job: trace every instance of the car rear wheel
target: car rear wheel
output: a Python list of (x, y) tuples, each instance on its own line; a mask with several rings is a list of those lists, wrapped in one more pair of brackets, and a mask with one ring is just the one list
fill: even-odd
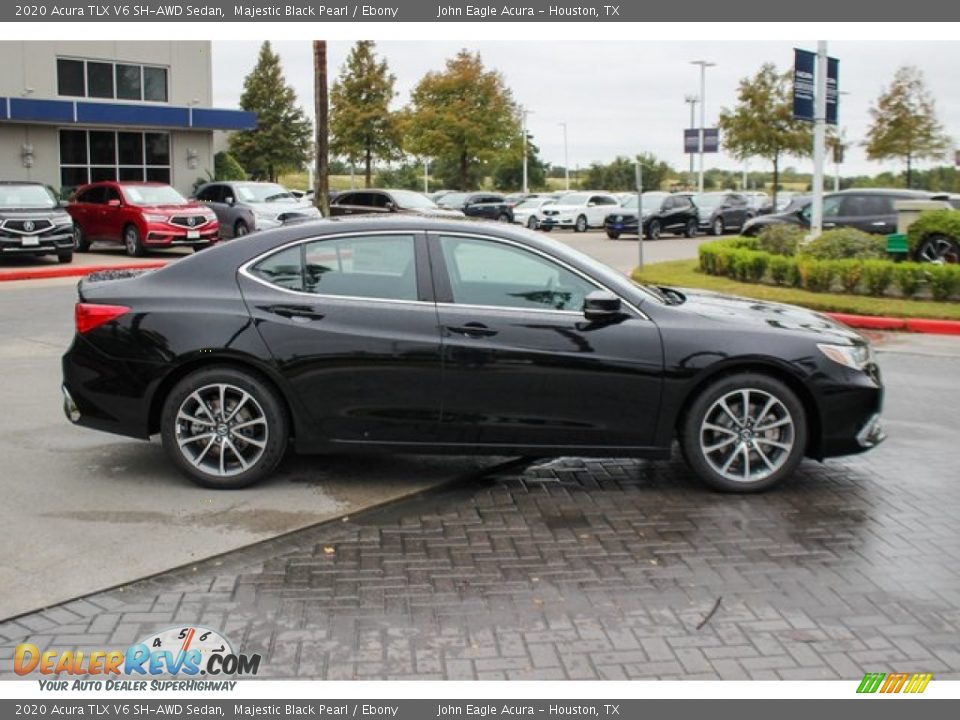
[(957, 264), (960, 260), (960, 244), (951, 237), (941, 234), (936, 234), (925, 238), (918, 249), (917, 255), (918, 261), (944, 264)]
[(620, 233), (615, 231), (609, 231), (609, 229), (606, 233), (608, 237), (608, 238), (616, 240), (620, 237)]
[(684, 236), (687, 238), (692, 238), (696, 237), (698, 229), (698, 223), (695, 219), (691, 219), (687, 221), (684, 230)]
[(145, 251), (139, 231), (136, 226), (131, 224), (126, 226), (123, 233), (124, 246), (128, 255), (134, 257), (139, 257), (144, 255)]
[(714, 489), (729, 492), (758, 492), (774, 486), (792, 474), (804, 455), (807, 437), (805, 413), (802, 404), (794, 392), (781, 382), (768, 376), (752, 373), (742, 373), (722, 378), (708, 387), (694, 400), (682, 422), (679, 434), (684, 458), (701, 480)]
[(722, 218), (719, 217), (714, 219), (711, 225), (710, 230), (710, 234), (714, 236), (721, 236), (724, 232), (724, 223)]
[(577, 219), (574, 228), (576, 232), (581, 233), (588, 231), (588, 223), (587, 219), (584, 215), (580, 215)]
[(661, 226), (658, 220), (652, 220), (648, 226), (647, 232), (646, 234), (648, 239), (653, 240), (659, 240), (661, 236)]
[(234, 227), (234, 237), (241, 237), (249, 234), (249, 229), (246, 223), (242, 220), (238, 220)]
[(532, 230), (536, 230), (538, 226), (537, 218), (531, 215), (528, 219), (526, 224), (528, 229)]
[(178, 469), (200, 486), (219, 489), (234, 489), (248, 486), (268, 476), (280, 462), (287, 448), (288, 436), (287, 417), (280, 399), (269, 386), (253, 374), (229, 367), (214, 367), (196, 371), (179, 381), (165, 400), (161, 420), (161, 436), (164, 449)]
[(497, 220), (500, 222), (504, 223), (508, 223), (511, 221), (509, 215), (505, 213), (501, 213), (498, 217)]
[(74, 230), (74, 249), (78, 252), (86, 252), (89, 250), (91, 243), (86, 238), (80, 227), (76, 226)]

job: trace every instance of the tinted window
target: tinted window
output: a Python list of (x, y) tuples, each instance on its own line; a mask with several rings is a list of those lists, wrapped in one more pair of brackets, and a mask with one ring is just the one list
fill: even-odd
[(120, 165), (135, 165), (142, 166), (144, 163), (143, 148), (143, 134), (138, 132), (134, 133), (126, 132), (119, 132), (117, 141), (118, 147), (118, 160)]
[[(170, 165), (169, 136), (165, 133), (145, 133), (146, 157), (146, 164), (151, 165)], [(167, 175), (169, 178), (169, 171)]]
[(81, 130), (60, 130), (60, 158), (61, 164), (74, 165), (87, 165), (87, 143), (86, 132)]
[(115, 68), (116, 82), (116, 96), (119, 99), (138, 100), (142, 99), (141, 67), (138, 65), (131, 65), (117, 64)]
[(159, 102), (166, 102), (168, 98), (167, 89), (167, 71), (165, 68), (149, 67), (143, 67), (143, 74), (144, 100)]
[(82, 193), (78, 197), (78, 201), (81, 202), (97, 204), (102, 204), (105, 200), (105, 189), (102, 185), (98, 187), (92, 188)]
[(414, 240), (412, 235), (391, 236), (363, 236), (315, 241), (305, 245), (304, 256), (303, 290), (312, 293), (343, 296), (401, 300), (417, 300)]
[(111, 64), (94, 62), (87, 62), (87, 96), (101, 98), (114, 98), (113, 72), (113, 68)]
[(855, 217), (863, 217), (889, 215), (894, 213), (893, 203), (892, 198), (876, 195), (851, 195), (844, 198), (841, 215)]
[(90, 161), (92, 165), (112, 165), (116, 164), (116, 133), (112, 132), (90, 131)]
[(580, 311), (586, 295), (596, 289), (594, 285), (553, 262), (528, 251), (498, 242), (451, 236), (442, 236), (440, 242), (450, 281), (454, 302), (460, 304), (520, 308)]
[(212, 185), (204, 188), (198, 193), (197, 198), (198, 200), (210, 202), (214, 202), (218, 201), (221, 186), (216, 185)]
[(255, 265), (251, 270), (253, 274), (268, 282), (287, 289), (301, 291), (303, 290), (302, 255), (302, 246), (298, 245), (275, 254)]
[(57, 62), (58, 84), (58, 94), (66, 96), (85, 96), (84, 65), (83, 61), (58, 59)]

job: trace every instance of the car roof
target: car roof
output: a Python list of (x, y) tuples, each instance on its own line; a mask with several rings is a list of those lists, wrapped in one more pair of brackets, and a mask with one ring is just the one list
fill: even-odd
[(0, 185), (8, 186), (12, 185), (17, 186), (22, 186), (26, 185), (35, 186), (45, 187), (47, 186), (43, 183), (35, 181), (25, 180), (21, 181), (17, 180), (0, 180)]
[(912, 197), (925, 198), (938, 193), (929, 191), (900, 188), (850, 188), (831, 194), (840, 195), (852, 194), (887, 195), (895, 195)]

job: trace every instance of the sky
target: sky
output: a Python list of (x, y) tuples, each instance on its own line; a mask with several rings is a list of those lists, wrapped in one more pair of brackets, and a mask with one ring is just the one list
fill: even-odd
[[(706, 72), (706, 126), (714, 126), (721, 108), (734, 106), (738, 81), (755, 73), (764, 62), (772, 62), (783, 71), (793, 64), (793, 46), (815, 50), (815, 41), (779, 42), (555, 42), (535, 40), (527, 42), (377, 42), (377, 53), (386, 58), (397, 79), (395, 107), (405, 106), (412, 89), (427, 71), (443, 69), (445, 61), (463, 48), (480, 52), (486, 67), (501, 71), (517, 102), (529, 110), (528, 129), (546, 161), (559, 165), (564, 163), (563, 123), (567, 124), (570, 169), (641, 152), (651, 152), (680, 170), (689, 167), (689, 157), (682, 152), (682, 129), (690, 124), (690, 107), (683, 98), (699, 94), (700, 70), (689, 61), (703, 59), (718, 63)], [(869, 108), (891, 81), (899, 65), (919, 66), (935, 99), (938, 116), (947, 133), (960, 143), (960, 85), (956, 81), (956, 69), (960, 64), (960, 42), (857, 42), (830, 42), (829, 55), (839, 58), (841, 100), (839, 124), (850, 145), (840, 174), (854, 175), (903, 170), (901, 163), (867, 161), (861, 143), (870, 124)], [(220, 107), (237, 107), (245, 76), (255, 65), (259, 42), (215, 41), (213, 45), (214, 105)], [(312, 118), (313, 98), (312, 50), (310, 41), (271, 41), (281, 57), (287, 82), (294, 87), (300, 102)], [(327, 52), (331, 86), (340, 71), (352, 43), (330, 41)], [(705, 157), (705, 166), (740, 171), (744, 165), (722, 153)], [(812, 160), (789, 158), (781, 165), (812, 173)], [(759, 158), (748, 161), (749, 170), (771, 170), (768, 162)]]

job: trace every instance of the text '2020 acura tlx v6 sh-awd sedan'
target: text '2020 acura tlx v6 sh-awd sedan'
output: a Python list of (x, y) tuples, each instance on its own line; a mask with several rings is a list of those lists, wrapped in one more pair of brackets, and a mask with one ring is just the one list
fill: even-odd
[(142, 439), (158, 433), (172, 461), (200, 485), (227, 488), (244, 486), (271, 474), (290, 444), (303, 453), (363, 450), (537, 456), (569, 455), (668, 458), (676, 438), (689, 465), (711, 487), (733, 491), (764, 490), (789, 476), (804, 456), (819, 458), (860, 452), (879, 442), (882, 387), (870, 345), (860, 335), (822, 315), (794, 307), (696, 291), (643, 286), (576, 251), (527, 230), (496, 224), (393, 217), (304, 223), (248, 236), (157, 270), (127, 278), (81, 281), (76, 309), (76, 335), (63, 360), (64, 411), (76, 424)]

